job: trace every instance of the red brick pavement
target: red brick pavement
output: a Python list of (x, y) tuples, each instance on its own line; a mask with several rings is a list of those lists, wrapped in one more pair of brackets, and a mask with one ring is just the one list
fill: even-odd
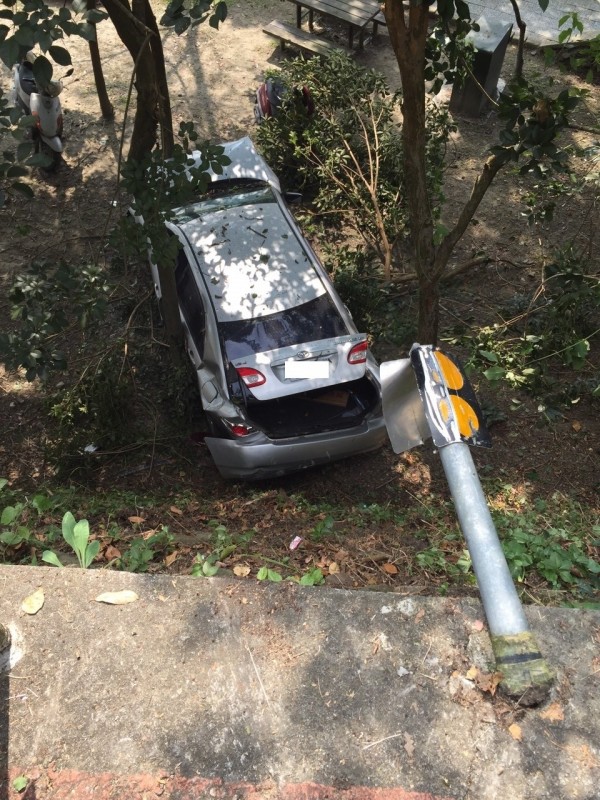
[[(257, 784), (225, 782), (219, 779), (189, 778), (178, 776), (144, 774), (124, 775), (109, 772), (91, 773), (74, 770), (58, 770), (51, 767), (45, 770), (38, 769), (10, 770), (8, 794), (0, 795), (8, 800), (349, 800), (452, 800), (446, 796), (409, 791), (399, 787), (377, 788), (355, 786), (339, 788), (309, 782), (279, 786), (272, 782)], [(19, 775), (24, 775), (30, 780), (26, 791), (18, 793), (12, 789), (12, 781)]]

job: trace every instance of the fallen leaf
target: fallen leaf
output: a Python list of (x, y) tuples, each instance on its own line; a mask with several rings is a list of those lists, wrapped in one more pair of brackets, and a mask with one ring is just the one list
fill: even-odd
[(474, 681), (477, 677), (479, 673), (479, 671), (477, 667), (473, 666), (471, 666), (467, 672), (465, 677), (469, 680)]
[(577, 432), (579, 432), (581, 430), (582, 426), (580, 422), (576, 420), (572, 422), (572, 428)]
[(176, 506), (172, 506), (171, 505), (170, 510), (173, 514), (179, 515), (183, 515), (183, 511), (177, 507)]
[(553, 722), (556, 722), (564, 720), (564, 714), (563, 709), (558, 702), (554, 702), (547, 707), (544, 711), (540, 713), (540, 718)]
[(509, 726), (508, 730), (513, 739), (517, 741), (522, 741), (522, 729), (518, 724), (514, 723)]
[(417, 624), (421, 622), (425, 615), (425, 611), (422, 607), (416, 614), (414, 618), (414, 622)]
[(145, 518), (138, 516), (129, 516), (128, 519), (131, 523), (136, 524), (140, 524), (144, 522)]
[(387, 564), (383, 564), (382, 568), (387, 574), (394, 575), (398, 573), (398, 569), (394, 564), (390, 563), (385, 563)]
[(133, 591), (129, 590), (121, 590), (123, 591), (110, 592), (106, 592), (99, 595), (94, 599), (99, 602), (115, 605), (122, 605), (134, 602), (139, 599), (138, 595)]
[(338, 564), (334, 561), (329, 564), (328, 570), (330, 575), (339, 574), (340, 572), (340, 568)]
[(600, 763), (597, 758), (596, 758), (587, 744), (584, 744), (579, 746), (575, 745), (571, 745), (566, 748), (568, 753), (572, 758), (590, 769), (599, 767)]
[(404, 733), (404, 748), (409, 758), (412, 759), (414, 754), (414, 739), (408, 733)]
[(178, 555), (176, 551), (165, 556), (164, 561), (165, 566), (169, 567), (170, 566), (171, 566), (176, 559)]
[(236, 576), (240, 577), (244, 577), (249, 576), (251, 569), (248, 565), (238, 564), (233, 567), (233, 572)]
[(113, 545), (109, 545), (106, 549), (104, 554), (106, 559), (110, 560), (117, 559), (121, 557), (121, 551)]
[(496, 672), (488, 673), (479, 671), (475, 679), (476, 685), (481, 691), (490, 693), (493, 697), (495, 694), (498, 686), (502, 679), (502, 672)]
[(148, 539), (156, 533), (156, 529), (148, 529), (148, 530), (141, 532), (140, 535), (144, 540)]
[(45, 600), (44, 589), (40, 588), (24, 599), (21, 605), (21, 610), (27, 614), (34, 615), (43, 607)]

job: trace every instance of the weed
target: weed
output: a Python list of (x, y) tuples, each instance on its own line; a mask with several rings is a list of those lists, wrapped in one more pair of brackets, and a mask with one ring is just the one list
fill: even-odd
[(308, 535), (313, 541), (318, 542), (322, 541), (325, 538), (333, 533), (335, 522), (334, 518), (330, 516), (325, 517), (325, 518), (318, 520)]
[(213, 553), (208, 556), (197, 554), (194, 560), (191, 572), (191, 575), (195, 577), (213, 577), (219, 572), (219, 566), (216, 562), (218, 561), (218, 554)]
[[(31, 560), (35, 563), (36, 559), (35, 551), (40, 542), (33, 536), (34, 525), (32, 518), (32, 511), (36, 512), (38, 519), (54, 505), (53, 500), (42, 494), (36, 494), (30, 499), (15, 500), (4, 507), (0, 515), (0, 561), (20, 562)], [(6, 487), (8, 480), (3, 478), (0, 481), (0, 492)], [(24, 554), (29, 552), (29, 557)]]
[[(75, 554), (81, 568), (87, 569), (98, 554), (100, 547), (99, 540), (89, 541), (90, 533), (89, 524), (87, 520), (80, 520), (78, 523), (71, 512), (66, 512), (62, 521), (62, 535), (65, 542), (71, 547)], [(47, 550), (42, 553), (42, 560), (49, 564), (60, 567), (64, 566), (54, 551)]]
[(299, 584), (305, 586), (314, 586), (323, 584), (325, 579), (322, 572), (320, 568), (313, 568), (304, 574), (299, 580)]
[(600, 589), (600, 563), (590, 555), (590, 551), (599, 545), (600, 525), (593, 526), (592, 531), (595, 540), (589, 542), (589, 534), (580, 528), (569, 526), (560, 527), (550, 524), (542, 516), (535, 513), (505, 513), (496, 516), (496, 523), (502, 542), (504, 552), (513, 578), (519, 583), (529, 582), (537, 575), (553, 589), (571, 591), (576, 590), (579, 594), (592, 595)]
[(257, 579), (261, 581), (267, 580), (273, 582), (282, 582), (282, 575), (278, 572), (266, 566), (263, 566), (258, 570), (257, 575)]
[[(558, 403), (573, 402), (584, 393), (591, 397), (600, 396), (600, 375), (592, 370), (589, 359), (593, 339), (600, 333), (597, 322), (600, 305), (600, 279), (597, 274), (590, 274), (588, 260), (571, 242), (555, 251), (553, 260), (545, 268), (542, 283), (530, 298), (520, 296), (518, 306), (513, 303), (504, 311), (509, 321), (480, 328), (474, 335), (472, 330), (463, 342), (472, 351), (467, 368), (482, 369), (485, 376), (493, 385), (503, 381), (513, 388), (522, 388), (539, 398), (549, 398)], [(555, 375), (557, 363), (577, 373), (585, 369), (593, 373), (585, 379), (577, 381), (576, 387), (582, 394), (575, 394), (575, 378), (570, 374), (564, 389), (558, 386)]]
[(175, 538), (170, 532), (167, 526), (163, 525), (156, 531), (147, 538), (138, 538), (133, 540), (130, 546), (122, 555), (119, 561), (119, 567), (124, 570), (132, 572), (146, 572), (149, 568), (150, 564), (154, 561), (157, 554), (165, 555), (172, 551)]

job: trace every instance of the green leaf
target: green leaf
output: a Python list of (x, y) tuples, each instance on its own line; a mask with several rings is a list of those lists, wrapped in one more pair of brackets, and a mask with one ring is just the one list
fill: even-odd
[(46, 88), (51, 80), (53, 73), (53, 68), (51, 62), (44, 56), (40, 55), (35, 60), (32, 67), (35, 80), (39, 87)]
[(15, 178), (28, 176), (29, 172), (27, 168), (19, 165), (13, 165), (7, 170), (6, 175), (7, 178)]
[(87, 23), (81, 23), (76, 26), (76, 30), (77, 34), (83, 38), (88, 41), (96, 41), (96, 29), (95, 25)]
[(505, 371), (502, 367), (498, 366), (493, 366), (487, 370), (483, 373), (486, 378), (492, 382), (497, 381), (501, 379), (505, 376)]
[(24, 775), (17, 776), (12, 782), (12, 786), (15, 791), (20, 793), (26, 789), (30, 780)]
[(76, 554), (81, 567), (85, 567), (86, 554), (86, 550), (89, 538), (89, 524), (87, 520), (79, 520), (73, 529), (73, 548)]
[(0, 45), (0, 57), (5, 64), (11, 69), (13, 65), (19, 61), (21, 49), (14, 36), (12, 36)]
[(17, 148), (17, 160), (22, 161), (29, 156), (32, 152), (33, 144), (32, 142), (24, 141), (19, 144)]
[(271, 569), (268, 569), (268, 580), (272, 582), (278, 582), (282, 581), (282, 577), (281, 574)]
[(64, 515), (62, 521), (62, 535), (65, 541), (70, 545), (72, 549), (75, 549), (73, 531), (76, 525), (76, 521), (72, 513), (68, 511)]
[(0, 524), (5, 525), (9, 525), (13, 522), (17, 515), (18, 511), (14, 506), (8, 506), (4, 508), (4, 509), (0, 517)]
[(60, 561), (57, 555), (52, 551), (47, 550), (43, 552), (42, 557), (42, 561), (51, 565), (58, 567), (63, 567), (63, 565)]
[(28, 158), (25, 162), (26, 166), (33, 167), (38, 167), (42, 168), (49, 167), (52, 162), (52, 158), (49, 156), (41, 152), (34, 154)]
[(268, 575), (268, 571), (267, 567), (262, 566), (259, 570), (257, 574), (257, 579), (262, 581), (263, 580), (267, 579)]
[(492, 351), (483, 350), (479, 350), (479, 354), (485, 359), (490, 362), (494, 364), (498, 362), (498, 358), (496, 354)]
[(549, 4), (549, 0), (538, 0), (539, 5), (541, 9), (545, 12), (547, 9)]
[(84, 561), (83, 566), (87, 569), (93, 561), (98, 554), (100, 547), (100, 543), (97, 539), (88, 544), (85, 550)]
[(86, 15), (86, 21), (91, 24), (95, 25), (101, 22), (107, 18), (107, 14), (97, 9), (93, 9), (88, 11)]
[(62, 47), (57, 45), (52, 45), (48, 50), (49, 54), (55, 62), (61, 66), (69, 66), (72, 62), (71, 57), (69, 51)]
[(208, 561), (204, 561), (202, 568), (202, 572), (204, 576), (208, 577), (212, 577), (218, 573), (219, 568), (216, 564), (212, 564)]
[(0, 478), (0, 490), (1, 490), (7, 485), (8, 481), (8, 479), (2, 478)]

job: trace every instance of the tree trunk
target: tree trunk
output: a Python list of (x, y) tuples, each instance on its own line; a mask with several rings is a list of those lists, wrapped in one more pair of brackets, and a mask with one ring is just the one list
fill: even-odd
[(419, 279), (419, 320), (417, 336), (419, 344), (435, 344), (437, 340), (439, 324), (439, 308), (440, 294), (439, 287), (440, 279), (428, 280), (421, 276)]
[(144, 0), (134, 0), (131, 8), (126, 0), (103, 0), (105, 8), (121, 40), (130, 52), (136, 68), (136, 78), (137, 100), (133, 131), (128, 155), (128, 159), (139, 160), (153, 149), (157, 140), (158, 114), (158, 83), (155, 71), (155, 64), (150, 47), (150, 40), (156, 35), (144, 22)]
[(154, 34), (150, 42), (156, 77), (158, 94), (158, 101), (157, 112), (163, 156), (165, 159), (173, 156), (174, 140), (172, 114), (162, 41), (153, 11), (148, 0), (144, 0), (145, 10), (145, 23)]
[[(131, 54), (135, 67), (135, 84), (137, 92), (137, 100), (133, 131), (127, 160), (139, 161), (154, 148), (157, 142), (157, 131), (160, 124), (163, 154), (166, 158), (173, 153), (173, 137), (171, 111), (162, 44), (155, 17), (148, 0), (132, 0), (130, 7), (128, 0), (103, 0), (105, 8), (120, 38)], [(165, 334), (175, 364), (182, 364), (183, 329), (180, 320), (173, 264), (158, 264), (162, 295), (162, 311), (165, 324)]]
[(425, 78), (425, 47), (428, 34), (429, 8), (427, 4), (410, 6), (407, 14), (399, 0), (385, 0), (385, 15), (390, 38), (400, 70), (403, 100), (402, 105), (403, 123), (402, 128), (405, 181), (414, 268), (419, 280), (420, 294), (425, 293), (425, 298), (420, 297), (418, 329), (421, 344), (435, 344), (437, 339), (438, 315), (437, 303), (439, 296), (434, 276), (435, 249), (433, 237), (434, 231), (427, 185), (426, 154)]
[(157, 264), (161, 289), (161, 311), (165, 325), (165, 338), (170, 350), (171, 358), (176, 366), (181, 366), (183, 362), (182, 351), (184, 340), (184, 333), (179, 312), (179, 308), (177, 295), (174, 264), (165, 264)]
[[(97, 39), (97, 29), (95, 23), (92, 23), (96, 32), (96, 38), (88, 42), (92, 66), (102, 117), (107, 120), (112, 120), (114, 117), (114, 110), (109, 98), (104, 77)], [(95, 7), (95, 0), (87, 0), (87, 7), (89, 11)]]
[(517, 79), (522, 77), (524, 61), (524, 49), (526, 28), (526, 24), (522, 19), (517, 1), (515, 0), (510, 0), (513, 10), (515, 16), (515, 20), (519, 29), (519, 38), (514, 77)]

